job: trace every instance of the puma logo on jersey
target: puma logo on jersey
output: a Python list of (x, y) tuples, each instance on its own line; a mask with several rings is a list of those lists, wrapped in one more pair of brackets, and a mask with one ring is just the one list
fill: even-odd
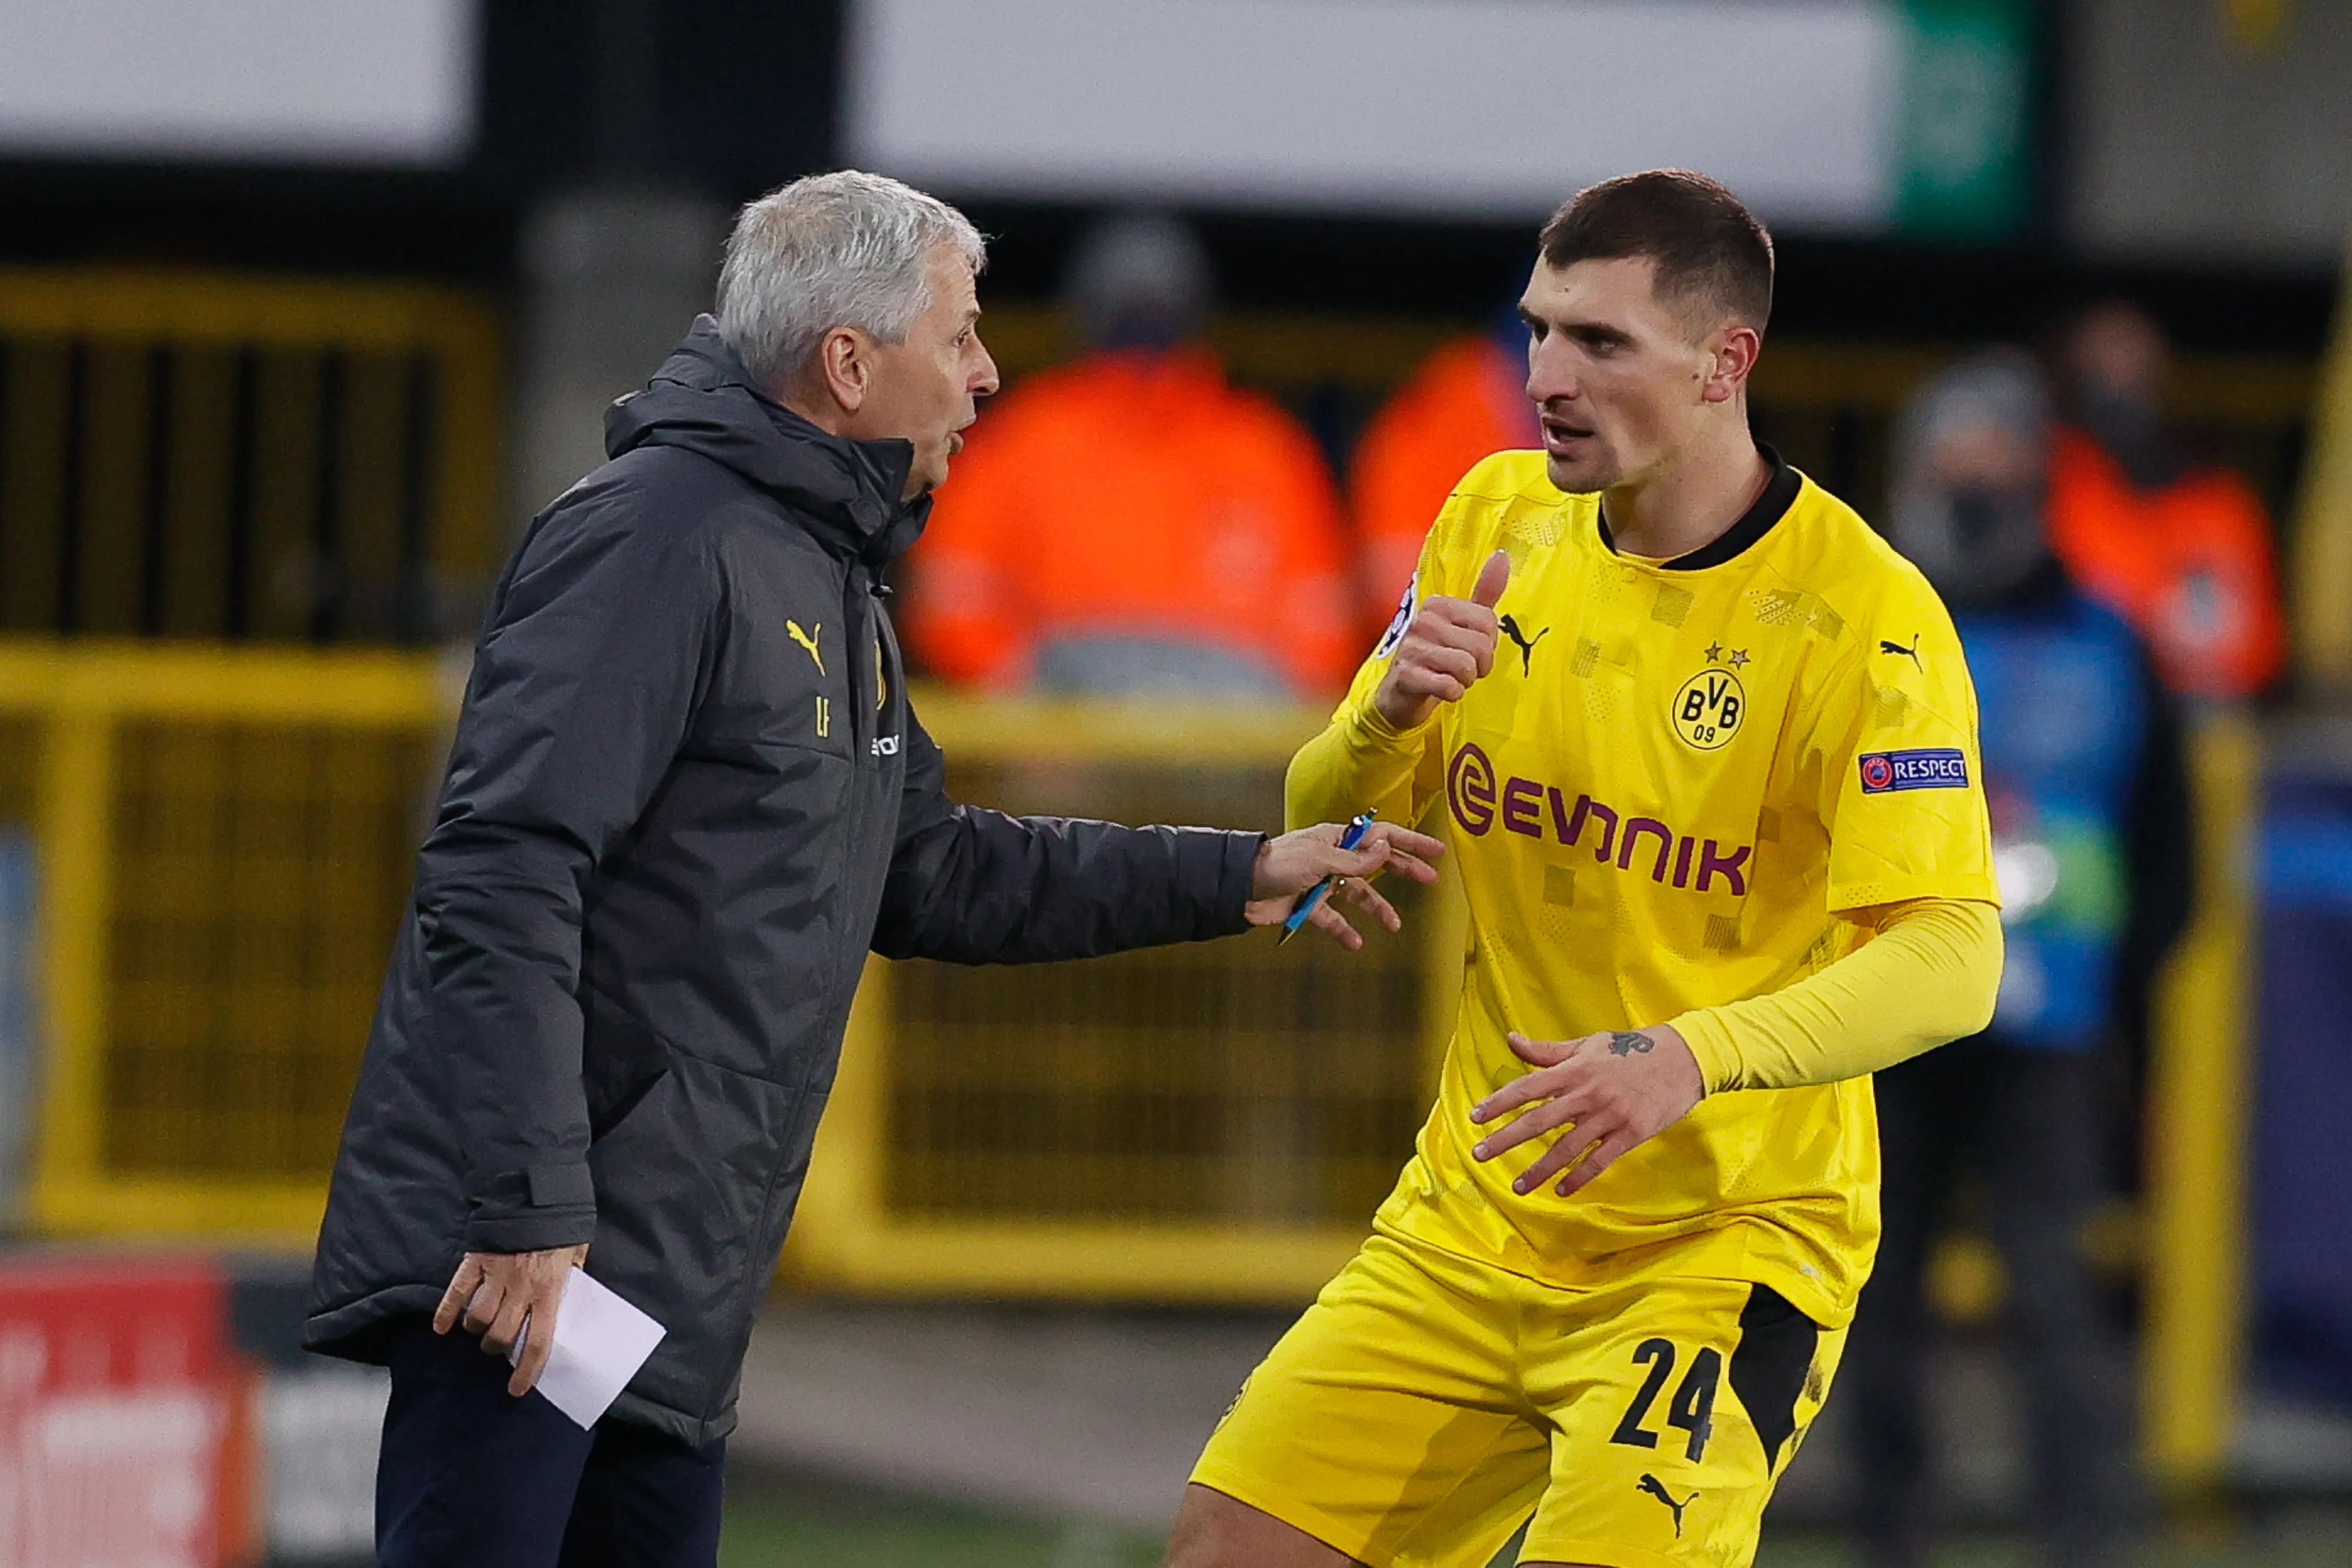
[(1924, 671), (1924, 666), (1917, 651), (1918, 634), (1915, 634), (1909, 646), (1882, 638), (1879, 642), (1879, 653), (1900, 655), (1910, 658), (1916, 667)]
[(822, 676), (825, 672), (817, 638), (822, 632), (822, 623), (817, 624), (814, 634), (803, 630), (796, 621), (787, 620), (786, 626), (787, 634), (808, 653)]
[(1696, 1490), (1687, 1498), (1679, 1501), (1674, 1499), (1661, 1481), (1653, 1474), (1644, 1471), (1637, 1483), (1637, 1491), (1654, 1499), (1669, 1508), (1673, 1515), (1676, 1539), (1681, 1538), (1684, 1510), (1700, 1494)]
[(1512, 615), (1501, 615), (1498, 624), (1500, 629), (1521, 652), (1524, 674), (1531, 673), (1531, 659), (1535, 645), (1549, 632), (1549, 628), (1538, 629), (1532, 640), (1526, 635)]

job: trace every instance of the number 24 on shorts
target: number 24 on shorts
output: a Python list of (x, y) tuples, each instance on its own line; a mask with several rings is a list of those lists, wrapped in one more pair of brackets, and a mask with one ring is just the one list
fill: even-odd
[[(1723, 1359), (1718, 1350), (1705, 1346), (1691, 1358), (1689, 1368), (1673, 1395), (1665, 1415), (1665, 1424), (1687, 1433), (1686, 1456), (1691, 1462), (1699, 1462), (1712, 1431), (1712, 1411), (1723, 1368)], [(1612, 1443), (1647, 1448), (1657, 1448), (1660, 1435), (1644, 1425), (1654, 1402), (1673, 1375), (1678, 1358), (1675, 1344), (1663, 1338), (1650, 1338), (1636, 1346), (1632, 1355), (1635, 1364), (1648, 1364), (1648, 1372), (1612, 1437)]]

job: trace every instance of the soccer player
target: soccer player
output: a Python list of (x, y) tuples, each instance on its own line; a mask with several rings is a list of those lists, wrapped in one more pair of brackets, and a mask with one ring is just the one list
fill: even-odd
[(1950, 620), (1926, 580), (1842, 503), (1752, 439), (1744, 402), (1771, 303), (1770, 239), (1728, 190), (1697, 174), (1659, 170), (1590, 187), (1550, 219), (1523, 304), (1543, 450), (1496, 454), (1468, 473), (1438, 515), (1396, 618), (1329, 725), (1292, 763), (1287, 810), (1298, 821), (1365, 810), (1405, 822), (1444, 797), (1472, 925), (1462, 994), (1436, 1106), (1368, 1242), (1255, 1372), (1201, 1458), (1174, 1531), (1176, 1568), (1483, 1563), (1528, 1521), (1522, 1564), (1748, 1564), (1768, 1495), (1825, 1396), (1879, 1230), (1871, 1071), (1985, 1027), (1998, 984), (2001, 946), (1971, 685)]

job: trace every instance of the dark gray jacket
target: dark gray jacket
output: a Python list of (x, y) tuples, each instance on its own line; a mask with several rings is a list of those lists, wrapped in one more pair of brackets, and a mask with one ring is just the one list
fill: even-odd
[(941, 756), (909, 709), (878, 574), (919, 533), (926, 507), (898, 501), (912, 447), (835, 439), (759, 394), (704, 317), (645, 392), (616, 402), (607, 420), (608, 461), (537, 517), (500, 582), (477, 652), (439, 810), (422, 852), (341, 1143), (315, 1263), (310, 1346), (358, 1359), (381, 1359), (385, 1320), (433, 1309), (465, 1250), (516, 1251), (593, 1241), (588, 1271), (665, 1323), (668, 1334), (615, 1411), (700, 1446), (730, 1431), (740, 1364), (795, 1204), (866, 951), (975, 963), (1069, 958), (1240, 931), (1259, 835), (1011, 817), (958, 805), (943, 793)]

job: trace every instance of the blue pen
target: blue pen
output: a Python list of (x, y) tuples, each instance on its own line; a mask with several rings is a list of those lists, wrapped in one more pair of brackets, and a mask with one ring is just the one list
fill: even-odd
[[(1285, 920), (1276, 946), (1286, 943), (1302, 927), (1339, 879), (1336, 873), (1320, 879), (1304, 894), (1289, 915)], [(1376, 818), (1376, 812), (1369, 810), (1350, 820), (1338, 845), (1342, 850), (1353, 850), (1360, 845)]]

